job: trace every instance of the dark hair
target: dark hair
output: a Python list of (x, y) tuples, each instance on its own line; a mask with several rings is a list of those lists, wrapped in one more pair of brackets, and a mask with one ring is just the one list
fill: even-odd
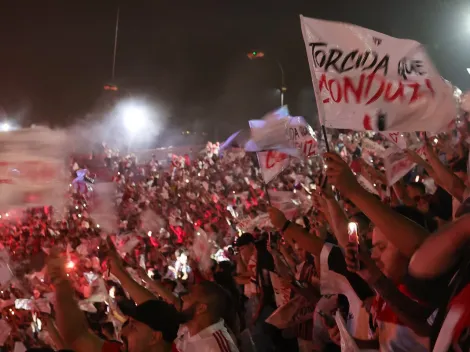
[(407, 185), (409, 186), (418, 190), (419, 190), (420, 194), (423, 195), (426, 193), (426, 189), (424, 184), (420, 182), (411, 182)]
[(462, 158), (452, 164), (451, 168), (453, 173), (460, 172), (467, 172), (467, 160), (466, 158)]
[(351, 216), (350, 219), (354, 219), (358, 223), (359, 229), (368, 229), (370, 225), (371, 221), (370, 220), (364, 213), (360, 212)]
[(223, 261), (218, 264), (220, 270), (214, 273), (214, 281), (230, 293), (233, 300), (233, 304), (237, 312), (241, 310), (240, 304), (241, 300), (240, 294), (233, 276), (234, 266), (228, 261)]
[(235, 326), (236, 314), (232, 302), (232, 298), (229, 292), (217, 283), (209, 281), (201, 281), (198, 285), (201, 289), (202, 293), (209, 303), (208, 305), (208, 309), (213, 319), (214, 323), (218, 321), (222, 318), (230, 329), (235, 332)]
[(425, 228), (431, 232), (437, 229), (437, 224), (433, 219), (428, 217), (424, 214), (418, 210), (416, 208), (402, 205), (395, 207), (392, 209), (397, 212), (403, 216), (415, 222), (419, 225)]
[(171, 288), (172, 292), (176, 289), (177, 283), (177, 282), (172, 280), (168, 278), (165, 278), (162, 282), (163, 284), (167, 284), (171, 285)]

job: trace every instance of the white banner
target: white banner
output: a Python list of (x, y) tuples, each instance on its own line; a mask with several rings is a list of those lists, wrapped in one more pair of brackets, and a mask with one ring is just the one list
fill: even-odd
[(451, 87), (446, 84), (435, 68), (421, 44), (413, 40), (397, 39), (375, 31), (349, 24), (301, 17), (301, 25), (316, 97), (320, 120), (326, 127), (359, 130), (392, 131), (428, 131), (435, 132), (444, 129), (456, 115), (456, 108)]
[(108, 232), (114, 231), (117, 227), (118, 221), (116, 214), (115, 206), (115, 202), (117, 197), (116, 192), (116, 184), (113, 182), (107, 182), (105, 183), (98, 183), (93, 186), (95, 194), (94, 200), (94, 204), (91, 213), (92, 217), (96, 223), (101, 228)]
[(335, 316), (335, 320), (339, 330), (341, 339), (341, 351), (344, 352), (358, 352), (360, 351), (354, 339), (349, 333), (344, 320), (342, 316), (341, 317), (341, 313), (338, 309)]
[(406, 149), (407, 147), (407, 143), (403, 133), (397, 132), (383, 132), (385, 133), (381, 133), (385, 138), (401, 149)]
[(286, 131), (286, 127), (289, 121), (289, 112), (286, 106), (279, 109), (264, 116), (262, 120), (250, 120), (249, 124), (251, 131), (251, 140), (245, 144), (245, 151), (260, 151), (283, 148), (288, 148), (288, 143)]
[(363, 138), (362, 141), (361, 145), (363, 152), (365, 151), (369, 153), (380, 157), (386, 149), (383, 146), (378, 143), (367, 138)]
[(5, 207), (23, 207), (56, 204), (59, 199), (63, 199), (69, 183), (65, 171), (64, 163), (66, 155), (67, 137), (65, 133), (44, 128), (31, 128), (14, 131), (0, 133), (0, 191), (1, 195), (0, 206)]
[(290, 165), (290, 158), (287, 154), (273, 150), (263, 152), (259, 152), (257, 153), (259, 165), (264, 181), (267, 184), (286, 168)]
[(384, 164), (388, 186), (392, 186), (403, 177), (410, 171), (411, 171), (416, 164), (412, 162), (404, 152), (398, 149), (394, 148), (388, 148), (384, 154)]
[(299, 116), (290, 118), (288, 126), (288, 137), (292, 147), (298, 149), (303, 157), (309, 158), (310, 157), (317, 154), (318, 143), (314, 136), (314, 132), (310, 125), (306, 122), (304, 118)]
[(282, 211), (288, 220), (292, 220), (292, 219), (299, 209), (299, 206), (293, 202), (296, 196), (292, 192), (280, 191), (269, 190), (268, 192), (270, 197), (271, 203), (272, 206)]

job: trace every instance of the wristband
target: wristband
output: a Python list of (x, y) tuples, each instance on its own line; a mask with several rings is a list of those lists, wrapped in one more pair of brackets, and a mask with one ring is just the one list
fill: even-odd
[(281, 233), (284, 233), (288, 228), (291, 224), (291, 221), (289, 220), (287, 220), (283, 226), (281, 230)]

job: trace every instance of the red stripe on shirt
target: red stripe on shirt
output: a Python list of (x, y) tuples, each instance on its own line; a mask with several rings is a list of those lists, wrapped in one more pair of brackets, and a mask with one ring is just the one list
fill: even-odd
[(216, 331), (213, 335), (216, 340), (217, 343), (221, 352), (230, 352), (230, 349), (228, 348), (228, 344), (225, 338), (221, 333), (220, 331)]
[(227, 350), (227, 351), (231, 351), (230, 344), (225, 336), (222, 331), (219, 331), (220, 335), (222, 339), (222, 340), (226, 346)]

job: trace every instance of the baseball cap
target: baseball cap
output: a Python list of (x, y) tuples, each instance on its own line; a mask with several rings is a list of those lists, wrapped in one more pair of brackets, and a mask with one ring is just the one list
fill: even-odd
[(164, 340), (170, 343), (176, 339), (180, 324), (183, 320), (181, 315), (174, 306), (159, 300), (149, 300), (137, 306), (130, 312), (127, 313), (131, 318), (144, 324), (151, 328), (152, 330), (161, 332)]
[(243, 233), (236, 241), (235, 246), (239, 247), (247, 245), (251, 243), (254, 243), (255, 241), (254, 236), (249, 233)]

